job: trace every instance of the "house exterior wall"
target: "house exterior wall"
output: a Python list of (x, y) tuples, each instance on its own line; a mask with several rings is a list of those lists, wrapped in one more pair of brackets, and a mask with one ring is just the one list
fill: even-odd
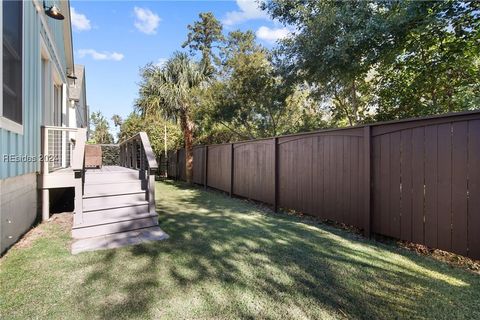
[[(2, 156), (0, 170), (0, 179), (8, 178), (38, 171), (40, 167), (38, 162), (4, 162), (4, 155), (10, 154), (36, 156), (40, 153), (41, 133), (40, 128), (45, 117), (42, 113), (42, 72), (41, 45), (43, 41), (51, 59), (50, 66), (52, 70), (48, 70), (46, 80), (53, 81), (50, 71), (54, 70), (60, 75), (62, 83), (67, 84), (66, 72), (66, 65), (63, 30), (66, 24), (62, 22), (50, 19), (44, 15), (42, 5), (39, 1), (24, 1), (23, 35), (23, 134), (16, 133), (0, 127), (0, 155)], [(51, 86), (53, 83), (45, 83)]]
[[(12, 130), (0, 122), (0, 241), (0, 253), (2, 253), (24, 233), (28, 230), (35, 220), (38, 211), (37, 186), (37, 173), (40, 169), (40, 161), (35, 161), (41, 153), (41, 124), (50, 124), (52, 111), (49, 107), (53, 101), (45, 88), (53, 88), (53, 83), (61, 83), (63, 94), (63, 111), (67, 113), (68, 82), (67, 75), (68, 59), (72, 60), (70, 52), (66, 52), (67, 47), (71, 49), (71, 43), (65, 44), (66, 40), (72, 40), (65, 36), (65, 30), (71, 34), (69, 15), (64, 21), (53, 20), (45, 15), (42, 2), (37, 0), (25, 0), (23, 6), (23, 50), (22, 54), (23, 96), (23, 120), (21, 132)], [(48, 6), (55, 4), (63, 10), (69, 10), (69, 3), (58, 0), (45, 2)], [(8, 161), (9, 155), (25, 156), (31, 158), (26, 161)], [(49, 59), (46, 70), (42, 70), (42, 58), (46, 55)], [(0, 58), (0, 88), (3, 88), (2, 75), (2, 62)], [(3, 30), (0, 22), (0, 43), (2, 39)], [(0, 46), (0, 56), (2, 56), (2, 46)], [(4, 100), (0, 96), (0, 104)], [(0, 17), (2, 11), (0, 3)]]
[(84, 128), (88, 128), (89, 118), (89, 114), (86, 99), (86, 90), (85, 75), (83, 72), (82, 77), (83, 78), (81, 82), (79, 100), (75, 102), (76, 122), (74, 126)]

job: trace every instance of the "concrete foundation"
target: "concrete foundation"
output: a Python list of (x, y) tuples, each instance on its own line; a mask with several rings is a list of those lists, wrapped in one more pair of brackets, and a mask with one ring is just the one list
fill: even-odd
[(0, 253), (2, 254), (12, 245), (25, 233), (27, 232), (34, 223), (37, 217), (38, 207), (37, 180), (36, 173), (32, 173), (0, 180)]

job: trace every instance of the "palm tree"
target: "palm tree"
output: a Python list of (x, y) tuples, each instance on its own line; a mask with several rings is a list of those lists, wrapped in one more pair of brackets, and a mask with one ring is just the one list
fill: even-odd
[(188, 55), (184, 53), (177, 52), (161, 67), (153, 65), (149, 65), (142, 70), (143, 81), (140, 85), (140, 96), (136, 103), (141, 112), (145, 115), (154, 112), (161, 112), (167, 118), (179, 121), (184, 136), (186, 155), (186, 178), (188, 183), (192, 183), (193, 169), (193, 142), (194, 122), (192, 118), (192, 109), (195, 105), (194, 98), (194, 90), (199, 88), (207, 80), (202, 65), (193, 61)]

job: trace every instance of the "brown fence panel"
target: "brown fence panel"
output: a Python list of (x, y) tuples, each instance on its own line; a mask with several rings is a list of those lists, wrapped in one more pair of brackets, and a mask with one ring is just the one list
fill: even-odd
[(177, 177), (179, 180), (186, 181), (186, 166), (185, 149), (183, 148), (178, 150), (178, 160), (177, 167), (178, 177)]
[(176, 178), (177, 174), (177, 169), (176, 171), (177, 165), (177, 151), (169, 151), (168, 154), (168, 162), (167, 173), (169, 178)]
[[(361, 228), (368, 234), (372, 232), (445, 250), (480, 259), (480, 112), (467, 113), (375, 124), (369, 126), (330, 130), (229, 144), (194, 147), (194, 183), (207, 185), (217, 189), (278, 206)], [(169, 153), (168, 175), (185, 179), (185, 150)]]
[(334, 130), (310, 134), (281, 137), (278, 138), (279, 194), (279, 206), (296, 210), (322, 218), (363, 227), (363, 192), (362, 183), (364, 178), (363, 151), (363, 128), (349, 128), (351, 129)]
[(231, 174), (231, 144), (224, 144), (220, 145), (214, 145), (208, 146), (208, 153), (207, 176), (207, 183), (209, 187), (212, 187), (223, 191), (230, 192)]
[(440, 118), (408, 121), (374, 126), (372, 132), (373, 232), (473, 257), (479, 258), (480, 228), (480, 183), (479, 167), (480, 163), (480, 114), (444, 116)]
[(204, 182), (205, 159), (205, 153), (206, 147), (204, 146), (195, 146), (193, 149), (193, 182), (199, 184), (203, 184)]
[(467, 229), (468, 237), (469, 256), (480, 260), (480, 119), (476, 120), (469, 121), (468, 126), (468, 178), (469, 176), (468, 185), (469, 196), (468, 201), (468, 231)]
[(274, 186), (275, 172), (274, 168), (275, 160), (275, 152), (274, 147), (275, 139), (268, 139), (234, 144), (234, 166), (233, 193), (243, 197), (260, 201), (270, 204), (274, 204), (275, 198), (275, 184)]

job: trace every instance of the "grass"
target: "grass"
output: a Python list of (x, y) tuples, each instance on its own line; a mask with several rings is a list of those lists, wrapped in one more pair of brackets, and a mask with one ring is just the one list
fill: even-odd
[(157, 184), (157, 203), (161, 226), (170, 236), (170, 240), (119, 249), (86, 253), (74, 256), (69, 254), (68, 247), (70, 241), (68, 228), (59, 223), (44, 223), (37, 228), (39, 236), (35, 237), (27, 245), (14, 247), (0, 260), (0, 319), (38, 318), (43, 319), (136, 319), (159, 318), (171, 319), (294, 318), (300, 319), (385, 318), (480, 319), (480, 276), (472, 273), (399, 248), (363, 239), (343, 231), (288, 215), (268, 214), (250, 203), (217, 193), (166, 182)]

